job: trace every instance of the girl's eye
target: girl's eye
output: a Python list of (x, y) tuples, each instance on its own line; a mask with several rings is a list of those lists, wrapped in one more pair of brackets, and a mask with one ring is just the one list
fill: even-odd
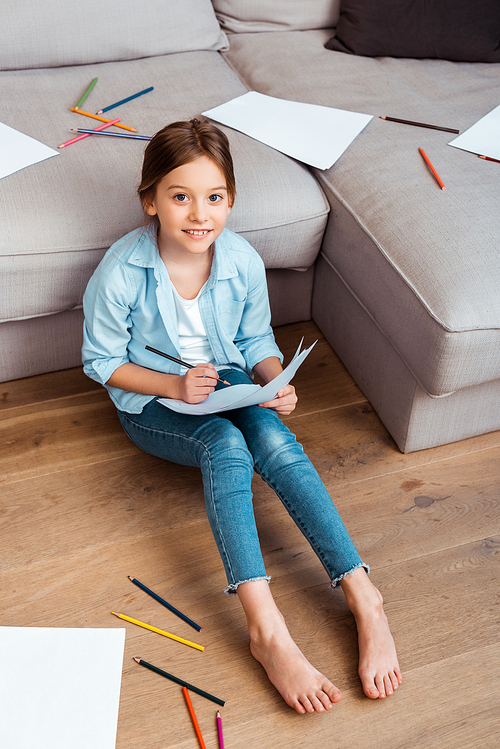
[(220, 201), (222, 200), (222, 196), (217, 194), (214, 194), (209, 196), (209, 202), (215, 203)]
[(174, 199), (178, 202), (186, 202), (188, 199), (186, 195), (184, 194), (178, 194), (174, 196)]

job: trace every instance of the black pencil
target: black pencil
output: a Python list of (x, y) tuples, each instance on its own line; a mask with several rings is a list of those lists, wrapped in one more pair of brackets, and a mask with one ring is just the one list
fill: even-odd
[(460, 131), (456, 129), (447, 128), (439, 126), (427, 124), (419, 122), (405, 120), (391, 117), (387, 116), (382, 116), (379, 118), (389, 121), (421, 127), (443, 131), (456, 134), (459, 134)]
[(190, 684), (158, 668), (139, 658), (135, 657), (133, 658), (139, 665), (143, 666), (156, 673), (208, 699), (222, 706), (226, 705), (224, 701), (201, 689)]
[[(191, 369), (195, 368), (195, 365), (190, 364), (181, 360), (180, 358), (174, 357), (147, 345), (145, 347), (147, 350), (157, 354), (169, 360), (179, 364), (187, 368)], [(223, 384), (230, 385), (230, 383), (224, 380), (220, 380)]]
[(202, 627), (197, 624), (184, 614), (178, 610), (170, 604), (139, 581), (131, 576), (128, 576), (129, 580), (172, 612), (198, 631), (201, 631)]

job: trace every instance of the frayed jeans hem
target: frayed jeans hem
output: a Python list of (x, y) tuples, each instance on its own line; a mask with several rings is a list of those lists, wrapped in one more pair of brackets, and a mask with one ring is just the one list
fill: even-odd
[(244, 583), (249, 582), (256, 581), (265, 580), (269, 583), (272, 577), (268, 576), (261, 576), (259, 577), (250, 578), (246, 580), (242, 580), (236, 583), (229, 585), (224, 591), (227, 595), (231, 596), (232, 595), (236, 595), (238, 586)]
[(370, 572), (370, 567), (362, 562), (354, 566), (352, 569), (351, 569), (339, 576), (335, 578), (331, 581), (330, 586), (333, 589), (337, 588), (339, 584), (347, 575), (351, 574), (355, 571), (360, 568), (364, 568), (367, 574), (371, 573)]

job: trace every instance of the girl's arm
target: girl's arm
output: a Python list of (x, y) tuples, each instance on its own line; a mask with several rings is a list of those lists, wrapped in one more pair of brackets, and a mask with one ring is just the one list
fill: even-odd
[(154, 371), (131, 362), (127, 362), (118, 367), (113, 373), (106, 383), (113, 387), (132, 392), (182, 400), (192, 404), (201, 402), (207, 398), (210, 393), (214, 391), (218, 378), (218, 374), (212, 364), (199, 365), (189, 370), (183, 375), (171, 374)]
[[(277, 397), (271, 401), (261, 404), (261, 407), (270, 408), (283, 415), (288, 415), (295, 409), (298, 399), (293, 386), (288, 384), (278, 392)], [(282, 372), (282, 367), (280, 361), (277, 357), (269, 357), (256, 364), (254, 370), (266, 384)]]

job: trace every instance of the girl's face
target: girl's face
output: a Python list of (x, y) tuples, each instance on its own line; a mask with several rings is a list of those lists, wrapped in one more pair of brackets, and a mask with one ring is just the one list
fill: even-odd
[(205, 157), (201, 157), (170, 172), (158, 183), (154, 199), (143, 207), (150, 216), (157, 216), (159, 221), (158, 245), (162, 255), (180, 259), (187, 254), (198, 255), (206, 253), (212, 244), (222, 232), (231, 209), (224, 175), (214, 162)]

